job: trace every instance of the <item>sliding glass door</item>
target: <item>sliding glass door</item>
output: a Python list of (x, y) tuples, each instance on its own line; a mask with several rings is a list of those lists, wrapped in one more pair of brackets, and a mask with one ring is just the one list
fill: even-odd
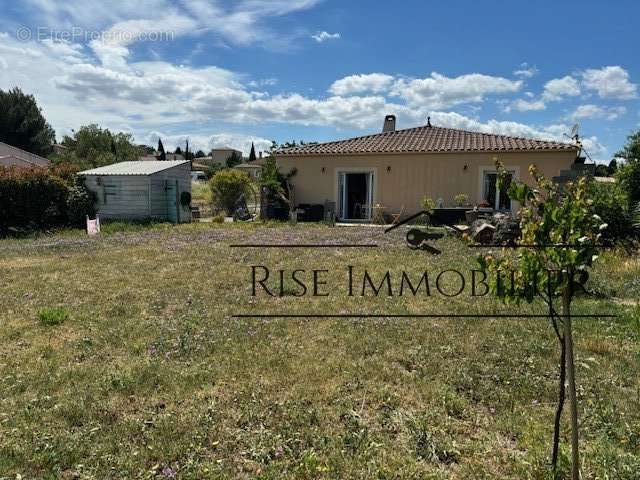
[(370, 171), (369, 172), (347, 171), (340, 171), (338, 174), (338, 209), (339, 219), (343, 221), (363, 221), (370, 220), (372, 215), (373, 199), (374, 173)]
[(483, 197), (492, 208), (498, 211), (511, 211), (511, 201), (507, 193), (508, 188), (515, 174), (512, 170), (508, 172), (502, 190), (499, 185), (497, 172), (488, 172), (484, 171), (483, 188)]

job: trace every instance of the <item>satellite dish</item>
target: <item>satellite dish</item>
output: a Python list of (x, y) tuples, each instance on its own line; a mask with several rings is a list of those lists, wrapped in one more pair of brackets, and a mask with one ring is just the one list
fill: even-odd
[(578, 135), (579, 128), (579, 124), (575, 124), (572, 128), (571, 130), (570, 137), (576, 139), (577, 139)]

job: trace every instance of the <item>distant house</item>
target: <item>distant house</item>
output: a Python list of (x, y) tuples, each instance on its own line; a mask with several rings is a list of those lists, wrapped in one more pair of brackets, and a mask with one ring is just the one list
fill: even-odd
[(47, 167), (50, 165), (50, 161), (43, 157), (31, 153), (13, 146), (0, 142), (0, 166), (7, 167), (29, 168), (38, 167)]
[(68, 151), (68, 147), (65, 146), (57, 143), (53, 145), (53, 153), (57, 155), (61, 155), (66, 153)]
[(200, 164), (205, 165), (210, 167), (215, 166), (219, 166), (223, 167), (226, 166), (226, 160), (234, 153), (242, 157), (242, 152), (238, 150), (228, 147), (223, 148), (218, 148), (211, 150), (210, 155), (206, 157), (201, 157), (194, 160)]
[[(154, 152), (154, 154), (147, 154), (138, 158), (139, 161), (156, 161), (160, 160), (160, 152)], [(176, 161), (185, 160), (184, 155), (180, 154), (170, 153), (166, 153), (165, 156), (167, 161)]]
[(78, 174), (84, 177), (87, 188), (96, 194), (98, 214), (104, 219), (119, 219), (132, 220), (153, 219), (169, 221), (175, 223), (191, 222), (190, 202), (191, 198), (191, 165), (189, 161), (181, 161), (137, 161), (123, 162), (80, 172)]
[(247, 162), (237, 165), (232, 168), (242, 171), (246, 172), (250, 177), (256, 179), (260, 178), (262, 171), (262, 167), (263, 163), (261, 160), (257, 160), (253, 162)]

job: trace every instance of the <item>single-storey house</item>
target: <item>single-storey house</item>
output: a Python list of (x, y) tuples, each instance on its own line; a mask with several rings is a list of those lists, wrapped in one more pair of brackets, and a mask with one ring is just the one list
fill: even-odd
[(209, 156), (197, 158), (196, 161), (201, 164), (211, 167), (216, 166), (225, 167), (227, 159), (234, 154), (240, 158), (242, 158), (242, 152), (238, 150), (228, 147), (224, 147), (222, 148), (216, 148), (212, 149)]
[(261, 159), (260, 160), (256, 160), (252, 162), (247, 162), (237, 165), (233, 168), (238, 170), (243, 171), (248, 174), (251, 178), (256, 179), (260, 178), (262, 170), (263, 163)]
[(182, 161), (136, 161), (122, 162), (80, 172), (78, 174), (84, 177), (87, 188), (96, 194), (98, 214), (104, 219), (119, 219), (132, 220), (153, 219), (164, 220), (176, 223), (191, 222), (191, 168), (190, 161)]
[(297, 204), (323, 204), (327, 201), (335, 202), (337, 217), (343, 221), (372, 219), (372, 206), (381, 205), (386, 213), (420, 212), (425, 196), (446, 207), (454, 206), (454, 198), (460, 194), (466, 195), (471, 205), (481, 205), (502, 211), (514, 211), (517, 207), (498, 186), (495, 159), (500, 160), (513, 177), (532, 184), (533, 180), (528, 170), (531, 164), (535, 164), (543, 175), (551, 179), (570, 169), (578, 157), (580, 147), (574, 144), (515, 137), (432, 126), (430, 121), (424, 126), (396, 131), (394, 115), (387, 115), (382, 133), (325, 143), (309, 144), (277, 150), (275, 154), (278, 167), (284, 173), (297, 168), (297, 173), (292, 179)]
[(43, 157), (31, 153), (16, 147), (0, 142), (0, 166), (5, 167), (14, 167), (25, 168), (42, 167), (46, 168), (50, 165), (50, 161)]

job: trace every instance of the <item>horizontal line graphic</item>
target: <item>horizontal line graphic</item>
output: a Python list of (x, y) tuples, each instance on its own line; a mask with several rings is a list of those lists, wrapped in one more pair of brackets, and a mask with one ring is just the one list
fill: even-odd
[(601, 245), (570, 244), (522, 244), (514, 245), (492, 244), (470, 244), (468, 248), (510, 248), (514, 249), (521, 248), (583, 248), (588, 246), (595, 248), (614, 248), (613, 246)]
[(230, 248), (377, 248), (378, 244), (231, 244)]
[[(435, 318), (512, 318), (548, 318), (549, 314), (488, 314), (484, 315), (458, 314), (234, 314), (232, 318)], [(582, 315), (578, 314), (574, 315), (572, 313), (571, 318), (617, 318), (617, 315), (601, 314), (586, 314)], [(562, 314), (558, 316), (562, 319)]]

